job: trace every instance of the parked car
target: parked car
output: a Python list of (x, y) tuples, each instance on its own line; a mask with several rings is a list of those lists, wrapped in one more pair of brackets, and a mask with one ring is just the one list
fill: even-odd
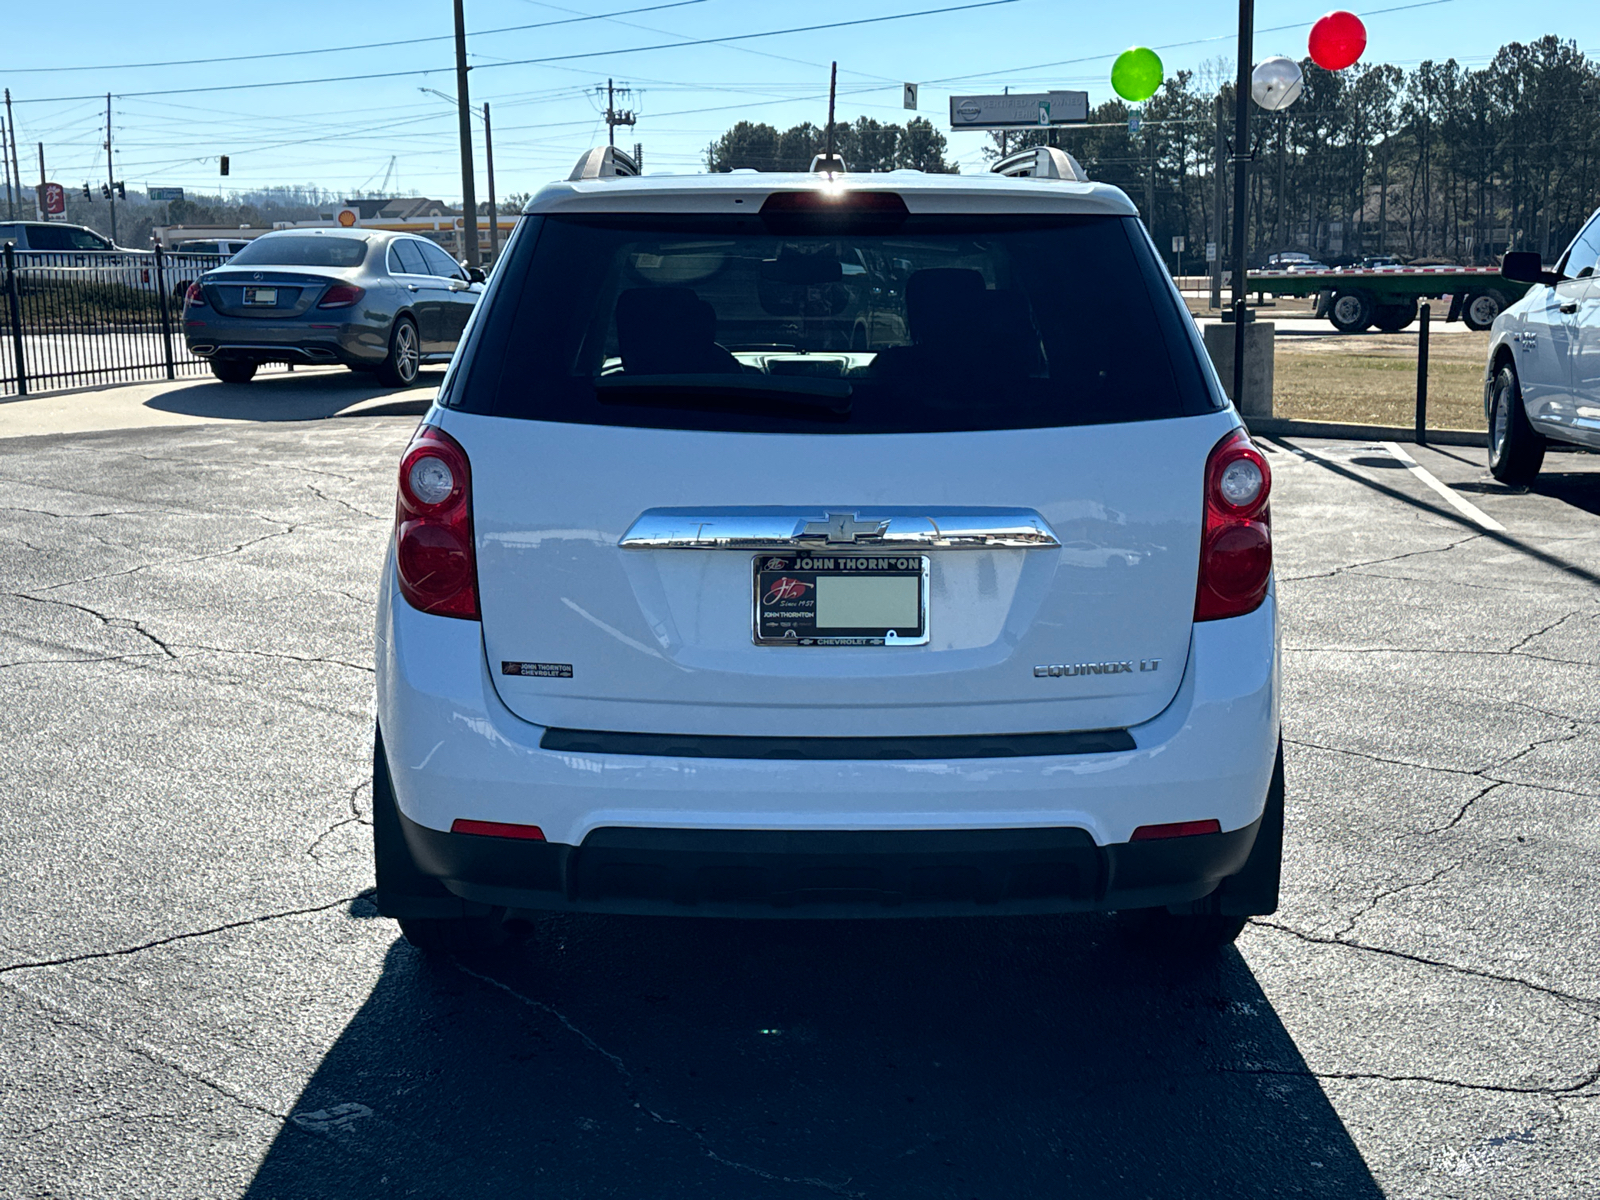
[[(1116, 910), (1163, 938), (1215, 946), (1276, 905), (1284, 802), (1267, 465), (1224, 395), (1185, 307), (1127, 196), (1107, 185), (959, 175), (732, 174), (639, 178), (603, 147), (529, 201), (458, 355), (399, 463), (396, 526), (379, 587), (373, 811), (378, 906), (425, 952), (497, 944), (522, 920), (548, 910), (736, 916), (897, 916)], [(842, 315), (875, 312), (843, 332)]]
[(436, 244), (412, 235), (357, 229), (297, 229), (276, 231), (252, 240), (219, 269), (208, 271), (187, 289), (184, 310), (185, 338), (191, 352), (208, 361), (216, 378), (229, 383), (248, 382), (262, 362), (342, 363), (354, 370), (372, 370), (388, 386), (411, 387), (423, 362), (447, 360), (454, 351), (482, 290), (483, 272), (463, 268)]
[(11, 241), (18, 252), (88, 252), (134, 254), (139, 252), (116, 246), (111, 240), (87, 227), (60, 222), (24, 221), (0, 222), (0, 244)]
[(250, 244), (250, 239), (188, 239), (174, 245), (174, 252), (180, 254), (205, 254), (218, 255), (225, 258), (230, 257)]
[(1489, 431), (1489, 467), (1495, 478), (1512, 485), (1529, 484), (1539, 473), (1549, 441), (1600, 449), (1600, 270), (1600, 213), (1596, 211), (1550, 271), (1545, 269), (1537, 252), (1506, 253), (1501, 270), (1507, 279), (1534, 286), (1496, 318), (1492, 326), (1484, 383), (1484, 402)]

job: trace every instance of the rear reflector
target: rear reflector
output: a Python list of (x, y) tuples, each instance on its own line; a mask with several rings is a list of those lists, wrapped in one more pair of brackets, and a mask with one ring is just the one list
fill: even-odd
[(546, 840), (539, 826), (463, 819), (456, 819), (451, 826), (452, 833), (526, 840), (542, 841)]
[(1217, 833), (1221, 833), (1220, 822), (1216, 819), (1143, 826), (1136, 828), (1129, 840), (1133, 841), (1156, 840)]

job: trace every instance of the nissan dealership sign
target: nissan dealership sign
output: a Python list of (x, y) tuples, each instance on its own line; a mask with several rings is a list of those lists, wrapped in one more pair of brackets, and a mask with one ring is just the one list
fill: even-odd
[(1083, 91), (1052, 91), (1047, 93), (958, 96), (950, 97), (950, 120), (952, 129), (1035, 128), (1086, 122), (1088, 117), (1088, 93)]

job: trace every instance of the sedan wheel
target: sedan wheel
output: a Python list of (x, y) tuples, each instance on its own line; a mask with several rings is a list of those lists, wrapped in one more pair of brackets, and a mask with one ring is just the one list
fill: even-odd
[(390, 387), (411, 387), (416, 381), (420, 365), (420, 343), (416, 326), (409, 317), (401, 317), (395, 323), (391, 333), (389, 355), (376, 371), (380, 381)]

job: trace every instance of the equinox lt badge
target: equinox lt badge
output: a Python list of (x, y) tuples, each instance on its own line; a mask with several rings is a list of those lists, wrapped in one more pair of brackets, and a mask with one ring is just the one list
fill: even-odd
[[(1132, 661), (1109, 661), (1092, 663), (1037, 665), (1032, 669), (1035, 677), (1057, 676), (1104, 675), (1126, 673), (1132, 673), (1135, 669)], [(1137, 669), (1142, 672), (1159, 670), (1161, 659), (1140, 659)]]

